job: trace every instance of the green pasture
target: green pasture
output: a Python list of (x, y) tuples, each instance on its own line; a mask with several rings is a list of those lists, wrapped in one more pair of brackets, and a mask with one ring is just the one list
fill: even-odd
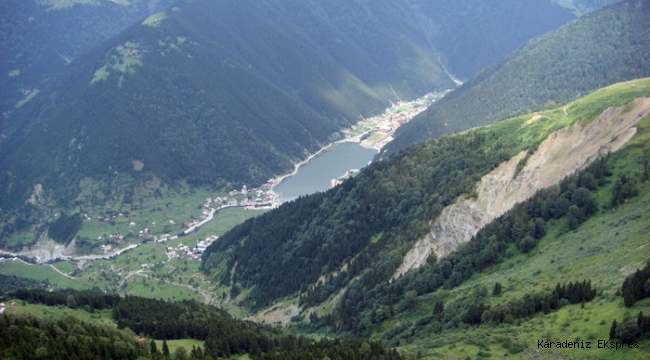
[(98, 310), (93, 311), (92, 313), (80, 308), (73, 309), (63, 305), (54, 306), (50, 306), (39, 304), (31, 304), (22, 300), (17, 300), (11, 299), (6, 302), (7, 304), (14, 303), (14, 306), (9, 305), (6, 312), (10, 314), (25, 315), (29, 314), (38, 318), (48, 318), (55, 321), (67, 318), (72, 317), (85, 322), (90, 322), (96, 325), (107, 325), (115, 328), (116, 326), (112, 319), (112, 312), (110, 309)]
[(89, 286), (74, 279), (69, 279), (60, 274), (48, 265), (25, 263), (19, 260), (8, 260), (3, 263), (0, 263), (0, 272), (7, 275), (12, 275), (42, 281), (48, 281), (51, 286), (57, 288), (65, 288), (82, 289)]
[[(618, 358), (641, 359), (650, 352), (650, 343), (642, 341), (639, 349), (621, 349), (614, 352), (610, 349), (597, 349), (598, 340), (609, 341), (609, 329), (614, 318), (620, 323), (625, 317), (634, 318), (640, 310), (645, 314), (650, 313), (650, 300), (646, 299), (629, 308), (624, 308), (622, 296), (615, 296), (626, 276), (643, 266), (650, 257), (650, 198), (650, 183), (640, 192), (647, 195), (632, 199), (620, 209), (608, 212), (587, 221), (574, 231), (566, 232), (562, 221), (551, 224), (547, 235), (531, 253), (517, 255), (473, 278), (456, 289), (439, 291), (417, 298), (417, 310), (401, 314), (393, 320), (385, 322), (378, 336), (395, 327), (408, 322), (415, 323), (418, 319), (431, 313), (434, 303), (439, 300), (449, 303), (469, 296), (482, 287), (490, 294), (495, 282), (502, 283), (504, 291), (499, 297), (488, 296), (488, 305), (503, 304), (515, 299), (520, 299), (524, 294), (552, 290), (557, 283), (580, 282), (588, 279), (600, 294), (592, 301), (585, 304), (567, 305), (559, 310), (545, 315), (540, 313), (529, 319), (521, 319), (512, 324), (469, 326), (462, 322), (457, 328), (434, 333), (427, 327), (410, 343), (402, 341), (399, 348), (415, 356), (418, 352), (425, 358), (437, 358), (452, 353), (456, 358), (507, 357), (516, 359), (529, 357), (538, 350), (548, 357), (613, 359)], [(551, 341), (592, 341), (592, 349), (537, 349), (538, 340)]]
[[(185, 349), (186, 353), (189, 354), (193, 347), (199, 347), (204, 348), (204, 341), (197, 340), (193, 339), (180, 339), (178, 340), (166, 340), (169, 349), (171, 354), (182, 352), (183, 351), (178, 349)], [(158, 350), (162, 351), (162, 340), (156, 340), (156, 345)]]

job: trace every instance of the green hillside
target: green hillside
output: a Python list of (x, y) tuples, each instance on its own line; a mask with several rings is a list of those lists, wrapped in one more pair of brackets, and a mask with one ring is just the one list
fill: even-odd
[[(650, 346), (643, 332), (650, 304), (646, 298), (629, 305), (624, 279), (645, 265), (650, 253), (646, 252), (650, 195), (648, 163), (650, 116), (639, 120), (634, 138), (621, 150), (595, 162), (586, 169), (545, 190), (490, 223), (471, 240), (443, 258), (430, 257), (426, 263), (391, 282), (387, 281), (418, 234), (412, 230), (427, 231), (428, 217), (445, 203), (454, 203), (453, 193), (472, 193), (470, 182), (459, 181), (465, 171), (479, 177), (523, 148), (535, 152), (549, 133), (576, 123), (586, 125), (610, 106), (624, 106), (623, 114), (633, 113), (632, 99), (650, 96), (650, 79), (613, 85), (558, 108), (514, 118), (461, 134), (429, 141), (375, 164), (328, 193), (305, 197), (238, 226), (209, 248), (202, 266), (218, 282), (216, 289), (229, 289), (231, 297), (222, 296), (220, 301), (231, 299), (246, 308), (259, 308), (283, 295), (283, 303), (293, 302), (303, 306), (303, 311), (292, 317), (290, 331), (303, 335), (370, 339), (398, 349), (400, 356), (434, 358), (442, 356), (527, 358), (532, 353), (547, 357), (643, 358)], [(148, 300), (126, 296), (137, 316), (121, 310), (118, 323), (158, 339), (174, 340), (178, 337), (151, 331), (181, 330), (182, 308), (194, 314), (209, 311), (192, 302), (146, 305)], [(103, 282), (100, 269), (108, 269), (111, 263), (104, 259), (98, 268), (87, 266), (87, 274), (68, 283), (85, 288)], [(116, 267), (134, 266), (159, 256), (152, 248), (140, 249), (142, 259), (121, 258)], [(564, 349), (539, 347), (538, 342), (592, 343), (592, 349)], [(255, 353), (251, 344), (263, 340), (255, 335), (255, 341), (235, 339), (238, 354)], [(597, 348), (599, 341), (631, 343), (633, 347), (616, 350)], [(71, 305), (68, 295), (36, 290), (38, 295)], [(205, 339), (204, 347), (223, 355), (224, 342)], [(155, 326), (145, 309), (168, 309), (176, 317), (160, 317), (160, 310), (154, 314)], [(167, 285), (144, 279), (145, 289), (165, 291)], [(85, 308), (85, 295), (73, 294), (75, 306)], [(373, 220), (370, 232), (351, 219)], [(345, 253), (360, 239), (365, 242), (357, 253)], [(22, 274), (42, 280), (43, 268)], [(320, 283), (307, 277), (319, 270), (326, 280)], [(389, 199), (405, 199), (422, 205), (392, 204)], [(150, 274), (163, 280), (168, 269), (163, 267)], [(298, 290), (291, 290), (284, 277), (300, 282)], [(347, 342), (346, 350), (367, 347)], [(268, 281), (283, 292), (278, 291), (261, 285)], [(232, 258), (237, 259), (236, 267), (228, 267)], [(609, 333), (615, 319), (618, 330)], [(43, 286), (25, 281), (26, 287)], [(331, 255), (349, 256), (340, 261)], [(335, 342), (314, 350), (331, 348)], [(204, 337), (195, 334), (190, 336), (201, 341)], [(283, 238), (295, 231), (294, 239)], [(89, 285), (79, 283), (88, 276)], [(316, 243), (326, 235), (328, 242)], [(336, 211), (327, 214), (333, 203)], [(274, 242), (283, 239), (289, 246)], [(135, 288), (140, 280), (128, 284)], [(398, 223), (391, 219), (401, 214)], [(424, 199), (414, 199), (430, 192)]]
[[(642, 268), (649, 258), (647, 232), (650, 218), (648, 188), (646, 183), (640, 190), (643, 194), (613, 211), (603, 212), (582, 224), (574, 230), (566, 232), (564, 223), (553, 224), (548, 229), (548, 235), (539, 242), (536, 249), (528, 254), (518, 254), (500, 264), (473, 277), (455, 289), (441, 290), (409, 299), (405, 296), (394, 305), (396, 316), (380, 323), (374, 335), (392, 346), (400, 345), (402, 350), (411, 354), (421, 353), (424, 358), (436, 358), (445, 355), (479, 357), (489, 354), (493, 357), (529, 358), (532, 352), (543, 358), (568, 357), (610, 359), (644, 359), (650, 349), (647, 336), (636, 339), (637, 345), (617, 350), (599, 347), (598, 341), (610, 341), (609, 330), (614, 319), (620, 324), (625, 320), (636, 320), (639, 312), (650, 314), (650, 302), (646, 299), (629, 308), (624, 306), (624, 299), (619, 292), (626, 276)], [(558, 283), (581, 282), (590, 281), (597, 294), (593, 300), (584, 303), (568, 304), (559, 309), (546, 313), (542, 310), (520, 319), (513, 318), (497, 325), (489, 318), (491, 309), (524, 308), (532, 295), (551, 292)], [(537, 347), (540, 340), (545, 341), (591, 342), (591, 348), (565, 349)], [(463, 320), (473, 304), (486, 304), (480, 323), (471, 325)], [(497, 282), (502, 289), (499, 295), (492, 295)], [(444, 304), (442, 311), (435, 312), (436, 303)]]
[(9, 312), (0, 318), (0, 354), (3, 358), (92, 359), (102, 358), (107, 359), (206, 359), (229, 358), (280, 359), (321, 359), (325, 357), (352, 359), (404, 359), (396, 350), (385, 349), (379, 342), (349, 339), (325, 339), (315, 340), (302, 336), (291, 335), (281, 329), (235, 319), (220, 309), (190, 301), (172, 302), (134, 297), (123, 298), (94, 291), (67, 291), (55, 292), (28, 290), (21, 290), (12, 294)]
[(441, 101), (435, 104), (396, 132), (394, 141), (386, 146), (384, 154), (390, 154), (427, 139), (491, 123), (528, 110), (553, 107), (558, 103), (577, 98), (596, 89), (618, 82), (650, 75), (650, 9), (647, 1), (627, 0), (586, 15), (558, 29), (530, 41), (492, 66), (485, 69)]
[[(648, 159), (648, 116), (638, 125), (636, 137), (625, 148), (536, 195), (486, 226), (470, 241), (444, 257), (430, 256), (427, 262), (394, 281), (389, 281), (409, 248), (428, 231), (432, 220), (461, 194), (473, 195), (474, 182), (505, 160), (525, 149), (534, 153), (544, 138), (554, 131), (577, 122), (587, 124), (608, 107), (625, 105), (635, 98), (649, 95), (649, 79), (628, 84), (622, 83), (598, 91), (574, 103), (538, 114), (545, 120), (529, 125), (530, 114), (457, 135), (444, 137), (418, 145), (372, 165), (342, 185), (325, 193), (301, 198), (274, 211), (247, 221), (224, 235), (205, 253), (201, 269), (237, 295), (241, 305), (256, 311), (273, 304), (295, 303), (301, 306), (298, 329), (381, 339), (387, 344), (434, 356), (442, 354), (518, 354), (536, 347), (532, 339), (609, 340), (608, 331), (614, 318), (620, 323), (647, 309), (644, 301), (629, 310), (622, 307), (623, 298), (615, 294), (634, 267), (641, 267), (650, 254), (642, 250), (647, 239)], [(585, 299), (560, 294), (555, 306), (543, 299), (552, 299), (555, 286), (570, 287), (588, 280), (594, 295)], [(543, 325), (546, 320), (576, 312), (582, 301), (591, 314), (579, 316), (591, 324)], [(499, 298), (486, 296), (497, 281), (505, 289)], [(599, 256), (618, 259), (603, 268)], [(628, 353), (635, 357), (644, 352), (634, 349)], [(481, 336), (492, 332), (495, 327), (500, 335)], [(557, 276), (569, 270), (570, 276)], [(472, 284), (485, 284), (479, 290)]]
[[(128, 202), (144, 181), (152, 177), (173, 188), (180, 182), (218, 189), (245, 184), (256, 186), (276, 175), (290, 171), (295, 163), (342, 135), (338, 131), (365, 116), (376, 114), (397, 100), (416, 98), (429, 91), (454, 87), (454, 83), (440, 65), (440, 46), (446, 45), (448, 29), (469, 29), (477, 17), (496, 30), (471, 32), (487, 40), (501, 44), (488, 56), (472, 54), (470, 49), (450, 53), (447, 61), (470, 57), (477, 60), (476, 70), (521, 44), (526, 39), (509, 37), (511, 27), (524, 28), (528, 37), (545, 32), (569, 20), (571, 15), (563, 8), (539, 1), (525, 7), (502, 5), (494, 9), (473, 6), (481, 1), (465, 3), (470, 19), (423, 8), (418, 0), (397, 5), (385, 0), (368, 5), (361, 1), (315, 2), (257, 1), (229, 2), (201, 0), (181, 3), (148, 18), (68, 65), (52, 85), (31, 94), (15, 112), (4, 118), (0, 140), (0, 185), (4, 238), (29, 231), (37, 238), (43, 231), (37, 227), (58, 208), (72, 214), (93, 200), (83, 196), (82, 183), (94, 182), (107, 200)], [(488, 14), (492, 11), (509, 14), (510, 23)], [(37, 187), (39, 201), (28, 201)]]
[[(593, 118), (609, 106), (625, 104), (638, 96), (647, 95), (647, 80), (639, 86), (633, 87), (623, 84), (599, 91), (571, 106), (578, 111), (565, 118), (561, 107), (544, 113), (548, 121), (536, 122), (536, 126), (522, 126), (531, 116), (524, 116), (456, 136), (447, 136), (412, 147), (389, 158), (372, 164), (356, 177), (329, 191), (299, 199), (271, 212), (247, 221), (226, 234), (206, 251), (202, 265), (203, 270), (226, 286), (233, 281), (238, 287), (254, 289), (243, 303), (254, 309), (260, 309), (285, 296), (302, 294), (304, 305), (319, 304), (330, 295), (345, 287), (361, 274), (368, 279), (366, 290), (388, 279), (400, 264), (404, 255), (414, 242), (429, 231), (430, 222), (436, 219), (444, 207), (454, 203), (461, 194), (473, 194), (476, 181), (500, 164), (523, 150), (533, 151), (551, 132), (584, 118)], [(306, 292), (322, 275), (330, 279), (313, 291)]]
[(13, 112), (54, 81), (70, 62), (123, 31), (144, 18), (173, 4), (173, 0), (146, 1), (142, 0), (116, 1), (70, 0), (5, 0), (0, 5), (0, 13), (2, 17), (0, 28), (0, 70), (2, 86), (0, 86), (0, 132), (6, 118), (11, 116)]

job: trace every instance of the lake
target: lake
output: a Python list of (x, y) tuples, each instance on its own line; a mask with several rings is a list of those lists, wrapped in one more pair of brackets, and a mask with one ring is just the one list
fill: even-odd
[(332, 187), (332, 180), (342, 176), (349, 170), (354, 169), (359, 169), (365, 167), (373, 158), (377, 154), (377, 150), (363, 147), (359, 143), (346, 141), (334, 144), (305, 163), (300, 166), (296, 174), (284, 178), (280, 183), (273, 187), (273, 191), (279, 195), (281, 201), (288, 201), (293, 200), (300, 196), (328, 190)]

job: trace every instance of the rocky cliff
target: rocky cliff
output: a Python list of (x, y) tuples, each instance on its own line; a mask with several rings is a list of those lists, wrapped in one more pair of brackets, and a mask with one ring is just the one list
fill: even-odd
[[(586, 126), (580, 121), (556, 131), (546, 138), (528, 158), (524, 167), (517, 173), (517, 165), (526, 158), (527, 152), (523, 151), (500, 165), (476, 183), (477, 198), (460, 197), (454, 204), (444, 209), (439, 217), (431, 223), (431, 230), (429, 234), (418, 241), (405, 256), (402, 264), (392, 278), (396, 278), (412, 268), (420, 266), (433, 253), (439, 258), (455, 249), (460, 243), (469, 241), (482, 227), (509, 210), (516, 204), (524, 201), (533, 196), (536, 191), (556, 184), (563, 178), (572, 173), (584, 168), (598, 158), (623, 147), (636, 133), (636, 124), (650, 113), (650, 98), (638, 98), (629, 106), (608, 108)], [(534, 116), (522, 126), (528, 126), (539, 117)]]

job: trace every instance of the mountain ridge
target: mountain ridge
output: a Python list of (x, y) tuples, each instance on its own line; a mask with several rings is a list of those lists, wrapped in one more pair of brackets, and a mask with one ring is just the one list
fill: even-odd
[[(79, 195), (82, 180), (92, 179), (100, 184), (132, 183), (131, 189), (142, 179), (152, 175), (171, 186), (179, 182), (216, 189), (247, 184), (255, 186), (291, 169), (296, 162), (342, 136), (338, 131), (402, 98), (416, 98), (429, 91), (455, 86), (439, 66), (438, 53), (429, 32), (458, 19), (454, 17), (426, 19), (429, 13), (418, 13), (421, 4), (415, 0), (399, 6), (384, 0), (370, 7), (359, 1), (322, 4), (311, 2), (288, 3), (279, 1), (226, 3), (200, 0), (179, 3), (131, 28), (68, 65), (60, 77), (65, 80), (51, 84), (25, 103), (6, 120), (0, 141), (0, 192), (0, 207), (9, 213), (5, 235), (26, 227), (35, 232), (38, 219), (52, 215), (56, 207), (67, 209), (101, 205)], [(512, 26), (525, 27), (532, 33), (544, 31), (571, 17), (566, 11), (545, 1), (526, 7), (513, 7)], [(511, 39), (503, 32), (493, 35), (480, 34), (491, 42), (502, 40), (502, 46), (514, 47), (522, 39)], [(102, 191), (116, 202), (128, 203), (124, 194), (109, 186)], [(26, 205), (35, 185), (41, 187), (42, 203)], [(539, 14), (535, 21), (523, 21), (522, 12)], [(491, 11), (465, 4), (469, 13)], [(500, 25), (502, 21), (486, 16), (486, 24)]]
[[(417, 241), (405, 256), (402, 264), (391, 278), (396, 279), (410, 269), (422, 265), (432, 253), (439, 258), (454, 250), (460, 243), (469, 241), (481, 228), (494, 219), (502, 215), (517, 204), (531, 197), (538, 191), (556, 184), (563, 178), (587, 166), (598, 158), (618, 150), (628, 142), (636, 133), (635, 124), (650, 113), (650, 98), (637, 98), (632, 105), (616, 108), (608, 108), (592, 122), (585, 126), (577, 122), (569, 127), (565, 127), (552, 133), (530, 154), (529, 150), (521, 152), (483, 177), (477, 185), (477, 198), (461, 198), (453, 205), (444, 209), (439, 217), (431, 225), (432, 231), (425, 237)], [(533, 117), (528, 121), (544, 121)], [(523, 168), (519, 169), (520, 162), (524, 164)]]
[(619, 2), (575, 20), (558, 29), (531, 40), (493, 65), (485, 69), (407, 124), (396, 131), (393, 141), (384, 148), (382, 156), (389, 155), (418, 142), (444, 134), (457, 132), (496, 121), (530, 109), (541, 109), (571, 100), (578, 96), (613, 83), (650, 75), (649, 50), (650, 8), (647, 2), (626, 0)]
[[(608, 106), (621, 106), (647, 91), (646, 79), (636, 88), (623, 83), (594, 93), (588, 99), (597, 99), (592, 103), (585, 99), (566, 120), (541, 120), (525, 125), (532, 116), (516, 118), (487, 127), (421, 144), (395, 156), (372, 164), (355, 177), (324, 194), (316, 194), (284, 205), (276, 210), (245, 222), (224, 235), (205, 252), (201, 270), (226, 287), (235, 284), (244, 289), (254, 289), (241, 304), (256, 310), (270, 306), (269, 300), (297, 294), (303, 294), (307, 306), (313, 305), (312, 301), (332, 294), (363, 274), (368, 279), (355, 281), (372, 284), (390, 278), (403, 262), (403, 258), (418, 240), (431, 230), (431, 221), (436, 218), (462, 194), (473, 194), (477, 182), (500, 164), (527, 150), (535, 153), (544, 139), (566, 121), (575, 122), (588, 113), (587, 119), (595, 117)], [(328, 277), (327, 281), (318, 285), (318, 290), (307, 290), (322, 276)], [(627, 95), (610, 98), (606, 95), (618, 91)], [(558, 118), (562, 119), (564, 110), (562, 106), (556, 110)], [(231, 273), (223, 269), (232, 269), (236, 265), (237, 272)], [(219, 273), (212, 273), (218, 267)]]

